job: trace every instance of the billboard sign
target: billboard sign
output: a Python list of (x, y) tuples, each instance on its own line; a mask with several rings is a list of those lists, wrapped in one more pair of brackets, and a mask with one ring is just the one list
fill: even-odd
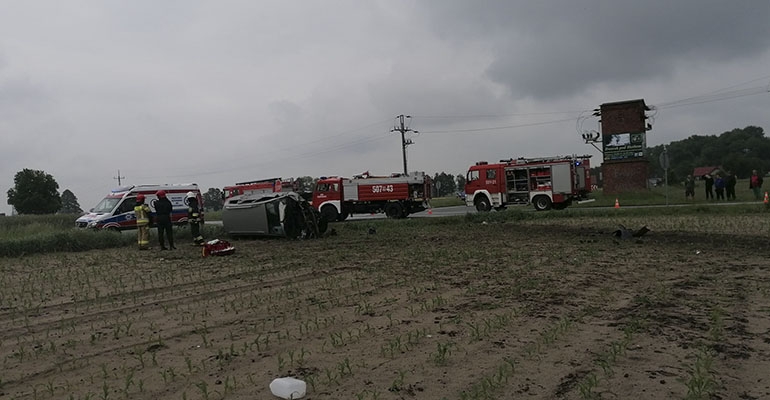
[(644, 158), (645, 136), (644, 132), (635, 133), (627, 132), (621, 133), (604, 135), (603, 142), (603, 149), (604, 161), (613, 161)]

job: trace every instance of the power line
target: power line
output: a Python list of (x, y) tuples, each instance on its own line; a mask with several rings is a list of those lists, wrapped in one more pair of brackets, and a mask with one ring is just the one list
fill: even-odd
[(514, 117), (529, 116), (542, 115), (565, 114), (572, 114), (579, 113), (586, 110), (574, 110), (572, 111), (565, 111), (543, 112), (524, 113), (508, 114), (493, 115), (489, 114), (473, 115), (459, 115), (437, 116), (433, 116), (413, 115), (414, 120), (420, 118), (425, 119), (469, 119), (492, 118), (503, 118)]
[(725, 92), (720, 94), (716, 94), (697, 96), (658, 105), (657, 108), (662, 109), (693, 105), (726, 100), (742, 97), (757, 95), (765, 93), (770, 93), (770, 88), (766, 86), (762, 86), (760, 87), (756, 87)]
[[(764, 79), (770, 78), (768, 75), (714, 91), (708, 94), (689, 97), (674, 101), (659, 104), (657, 108), (662, 109), (720, 101), (770, 92), (770, 85), (736, 90), (727, 90)], [(420, 131), (424, 134), (456, 134), (491, 131), (495, 131), (553, 124), (574, 121), (574, 117), (568, 118), (529, 123), (500, 126), (445, 130)], [(573, 111), (560, 111), (493, 115), (489, 114), (485, 115), (416, 115), (411, 118), (434, 119), (471, 119), (496, 118), (584, 113), (591, 110), (577, 110)], [(293, 153), (292, 157), (311, 157), (326, 154), (372, 142), (386, 139), (387, 135), (383, 133), (373, 136), (369, 136), (330, 146), (324, 146), (320, 149), (307, 151), (299, 153)], [(335, 134), (304, 142), (299, 145), (288, 146), (271, 150), (270, 155), (282, 151), (296, 151), (298, 146), (306, 147), (313, 144), (323, 142), (382, 124), (390, 119), (385, 119)], [(277, 159), (273, 157), (269, 160), (233, 167), (199, 173), (193, 173), (168, 177), (175, 178), (212, 175), (240, 170), (274, 163)], [(406, 146), (410, 145), (405, 137), (402, 140), (402, 150), (405, 154)], [(254, 154), (229, 162), (255, 158)], [(404, 124), (404, 134), (411, 130)], [(402, 132), (398, 128), (393, 131)], [(404, 162), (406, 165), (406, 158), (404, 153)]]
[(743, 89), (726, 91), (728, 90), (759, 81), (770, 79), (770, 75), (763, 76), (715, 90), (705, 94), (685, 98), (678, 100), (661, 103), (657, 106), (660, 108), (670, 108), (674, 106), (695, 104), (700, 104), (708, 102), (725, 100), (734, 98), (760, 94), (764, 92), (770, 92), (770, 82), (764, 86), (759, 86)]
[(570, 118), (530, 123), (513, 125), (478, 128), (459, 129), (453, 130), (420, 131), (424, 134), (439, 133), (463, 133), (476, 132), (509, 129), (525, 127), (538, 126), (559, 123), (563, 122), (574, 121), (574, 117)]

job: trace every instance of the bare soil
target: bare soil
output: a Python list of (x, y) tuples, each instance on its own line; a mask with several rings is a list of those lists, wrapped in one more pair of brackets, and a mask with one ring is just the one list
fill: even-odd
[(339, 234), (314, 241), (238, 240), (236, 253), (226, 257), (201, 257), (200, 249), (189, 245), (174, 251), (122, 249), (1, 259), (0, 336), (0, 398), (39, 399), (270, 399), (269, 382), (280, 376), (295, 376), (308, 382), (307, 399), (569, 399), (770, 398), (770, 286), (768, 238), (754, 235), (653, 231), (638, 240), (615, 240), (608, 229), (595, 226), (441, 223), (393, 220), (370, 233), (366, 223), (343, 223), (332, 225)]

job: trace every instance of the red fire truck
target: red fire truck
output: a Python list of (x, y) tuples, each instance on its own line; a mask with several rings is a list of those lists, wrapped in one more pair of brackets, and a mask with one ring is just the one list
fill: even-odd
[(284, 180), (281, 178), (271, 178), (267, 179), (236, 183), (234, 186), (227, 186), (223, 188), (223, 195), (225, 200), (234, 196), (253, 193), (256, 194), (268, 194), (292, 191), (293, 189), (295, 192), (300, 181), (291, 179), (289, 180)]
[(492, 208), (502, 209), (509, 205), (520, 205), (533, 204), (536, 210), (564, 209), (574, 201), (586, 200), (591, 190), (589, 154), (581, 156), (563, 156), (539, 158), (523, 158), (503, 160), (495, 164), (490, 164), (484, 161), (478, 162), (469, 168), (465, 188), (467, 206), (475, 206), (478, 211), (488, 211)]
[(412, 213), (422, 211), (429, 207), (428, 203), (431, 197), (432, 181), (430, 177), (421, 172), (417, 172), (407, 175), (397, 174), (387, 177), (370, 176), (367, 172), (352, 179), (337, 177), (323, 177), (317, 181), (313, 192), (312, 205), (329, 221), (342, 221), (354, 213), (379, 213), (383, 212), (390, 218), (403, 218)]

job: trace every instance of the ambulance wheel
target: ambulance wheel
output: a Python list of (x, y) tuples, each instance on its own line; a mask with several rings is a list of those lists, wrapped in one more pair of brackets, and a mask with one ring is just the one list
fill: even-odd
[(403, 218), (404, 212), (403, 208), (400, 203), (395, 202), (387, 205), (385, 211), (387, 217), (393, 219)]
[(328, 223), (336, 221), (338, 217), (338, 213), (336, 207), (332, 206), (334, 205), (327, 204), (321, 208), (321, 214)]
[(538, 195), (540, 196), (536, 196), (533, 200), (534, 207), (537, 211), (541, 211), (550, 210), (552, 207), (552, 203), (549, 197), (544, 195)]
[(488, 199), (485, 195), (481, 195), (475, 199), (475, 206), (478, 212), (487, 212), (491, 210), (491, 205)]

